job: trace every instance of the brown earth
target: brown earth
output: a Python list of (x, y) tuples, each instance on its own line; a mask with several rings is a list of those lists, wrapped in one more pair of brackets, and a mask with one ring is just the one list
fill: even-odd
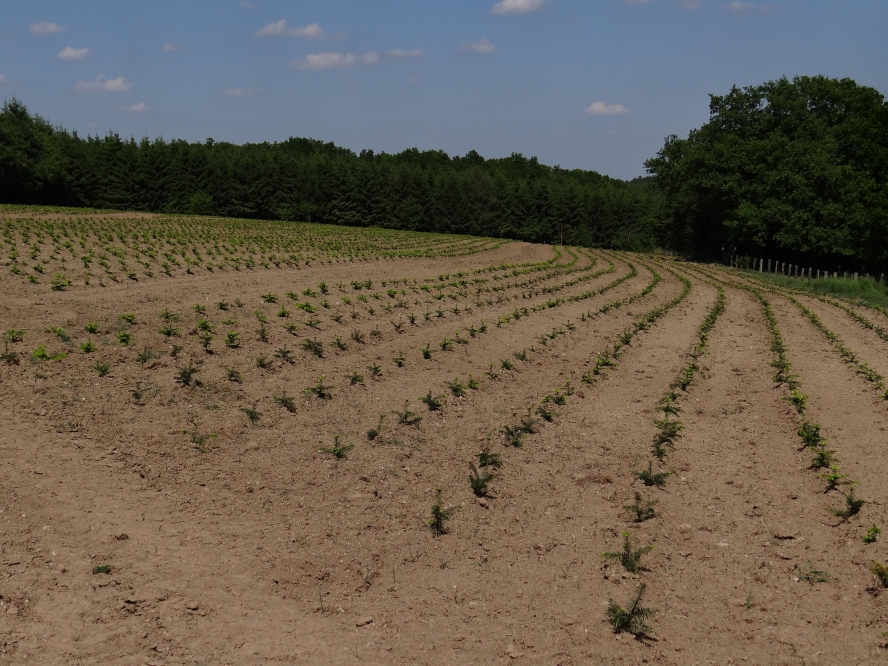
[[(771, 344), (761, 305), (749, 292), (731, 286), (693, 385), (678, 399), (684, 431), (660, 468), (672, 473), (662, 489), (645, 487), (630, 471), (647, 468), (659, 402), (683, 366), (718, 292), (693, 269), (641, 256), (575, 252), (572, 267), (508, 277), (507, 271), (477, 274), (502, 291), (451, 288), (441, 302), (398, 282), (405, 293), (389, 297), (380, 281), (429, 278), (511, 262), (541, 262), (554, 256), (549, 246), (508, 243), (494, 250), (459, 258), (390, 260), (237, 274), (217, 273), (57, 292), (1, 277), (0, 328), (27, 330), (24, 341), (9, 344), (21, 362), (0, 366), (0, 488), (0, 664), (494, 663), (855, 664), (884, 662), (888, 609), (868, 566), (888, 556), (882, 543), (861, 541), (871, 524), (887, 527), (886, 403), (786, 299), (768, 293), (809, 406), (808, 418), (820, 424), (864, 507), (845, 521), (829, 510), (843, 508), (845, 488), (827, 493), (797, 435), (799, 418), (773, 380)], [(866, 362), (887, 373), (886, 343), (834, 308), (809, 298), (806, 303)], [(618, 364), (589, 385), (582, 379), (601, 353), (646, 313), (669, 304), (683, 290), (677, 274), (692, 280), (689, 294), (622, 349)], [(604, 615), (610, 599), (627, 606), (643, 581), (648, 586), (642, 603), (658, 610), (647, 638), (615, 633)], [(501, 453), (502, 463), (484, 499), (471, 493), (469, 464), (481, 449)], [(653, 545), (637, 574), (603, 561), (602, 552), (618, 550), (625, 530), (637, 547)], [(537, 419), (521, 448), (509, 447), (502, 433), (538, 406), (552, 408), (553, 423)], [(308, 296), (318, 312), (304, 313), (284, 293), (329, 284), (330, 309)], [(455, 507), (444, 534), (437, 536), (427, 527), (438, 487), (445, 505)], [(655, 503), (656, 518), (634, 524), (625, 508), (636, 494)], [(160, 335), (157, 313), (166, 308), (179, 314), (180, 337)], [(656, 270), (663, 278), (650, 293), (601, 315), (599, 307), (640, 293)], [(209, 355), (191, 331), (202, 317), (216, 327)], [(333, 389), (330, 401), (303, 392), (321, 377)], [(337, 437), (353, 447), (342, 460), (323, 452)], [(603, 288), (605, 292), (534, 311), (533, 306)], [(203, 385), (182, 386), (175, 377), (191, 364)], [(31, 361), (29, 355), (40, 344), (63, 360)], [(256, 310), (267, 319), (269, 342), (259, 341)], [(455, 398), (446, 383), (481, 382)], [(323, 343), (323, 359), (301, 348), (306, 339)], [(343, 286), (369, 278), (380, 293)], [(435, 412), (418, 400), (430, 393), (444, 404)], [(222, 344), (228, 330), (240, 333), (239, 348)], [(810, 571), (828, 571), (826, 583), (804, 580)], [(530, 311), (506, 322), (498, 318), (522, 307)], [(95, 362), (110, 364), (108, 376), (98, 376)], [(78, 348), (89, 339), (98, 347), (89, 355)], [(136, 315), (133, 326), (117, 320), (123, 312)], [(133, 335), (129, 346), (119, 345), (118, 332)], [(217, 301), (244, 303), (220, 312)], [(61, 325), (70, 342), (47, 330)], [(734, 273), (706, 271), (731, 282)], [(280, 324), (298, 323), (295, 336)]]

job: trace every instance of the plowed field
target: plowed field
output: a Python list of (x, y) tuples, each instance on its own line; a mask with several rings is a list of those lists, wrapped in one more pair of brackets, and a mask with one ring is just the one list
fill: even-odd
[[(774, 289), (752, 274), (649, 256), (459, 237), (280, 225), (264, 237), (247, 223), (132, 216), (8, 213), (5, 225), (0, 326), (6, 333), (0, 375), (0, 663), (143, 664), (420, 664), (546, 663), (800, 664), (883, 663), (888, 637), (888, 598), (870, 568), (888, 555), (872, 526), (888, 527), (888, 386), (888, 316), (863, 306)], [(616, 633), (607, 612), (629, 608), (641, 591), (649, 627)]]

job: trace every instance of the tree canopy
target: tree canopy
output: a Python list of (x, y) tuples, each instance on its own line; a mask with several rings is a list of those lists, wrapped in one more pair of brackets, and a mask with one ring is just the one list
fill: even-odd
[(657, 155), (645, 164), (664, 196), (665, 214), (663, 241), (674, 249), (699, 257), (714, 257), (730, 253), (800, 260), (806, 259), (870, 271), (888, 264), (888, 106), (880, 92), (847, 79), (840, 80), (817, 76), (775, 80), (755, 87), (733, 88), (726, 96), (711, 96), (710, 121), (684, 139), (670, 135)]
[(83, 138), (30, 113), (20, 101), (11, 100), (0, 113), (0, 203), (24, 203), (301, 221), (494, 236), (541, 242), (555, 242), (645, 250), (655, 244), (659, 195), (651, 186), (623, 182), (590, 171), (561, 169), (540, 164), (536, 158), (515, 154), (503, 159), (485, 159), (476, 152), (452, 157), (443, 152), (409, 149), (395, 155), (365, 150), (360, 153), (312, 139), (294, 137), (282, 142), (238, 145), (208, 139), (204, 142), (125, 139), (114, 133)]

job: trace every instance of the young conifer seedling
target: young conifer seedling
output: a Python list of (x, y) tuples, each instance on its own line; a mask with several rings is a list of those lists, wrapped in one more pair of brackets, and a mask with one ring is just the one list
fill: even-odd
[(195, 366), (190, 364), (186, 366), (178, 367), (175, 381), (183, 386), (202, 386), (200, 379), (196, 376), (200, 370)]
[(844, 509), (838, 510), (833, 509), (832, 512), (836, 516), (847, 520), (859, 513), (863, 505), (866, 501), (862, 499), (855, 497), (853, 486), (844, 496), (846, 505)]
[(445, 507), (443, 503), (441, 495), (442, 491), (440, 487), (436, 489), (436, 501), (431, 510), (432, 515), (427, 524), (432, 531), (437, 537), (447, 533), (446, 523), (452, 516), (457, 507)]
[(332, 389), (336, 387), (329, 385), (325, 385), (323, 382), (323, 376), (318, 378), (316, 385), (304, 389), (307, 395), (312, 396), (312, 395), (321, 400), (329, 400), (333, 398)]
[(432, 395), (431, 390), (427, 395), (420, 398), (419, 397), (420, 401), (427, 405), (429, 411), (435, 411), (440, 410), (443, 404), (441, 398)]
[(869, 570), (877, 579), (882, 588), (888, 588), (888, 566), (876, 560), (873, 560)]
[(334, 445), (328, 448), (324, 447), (320, 447), (318, 451), (332, 456), (339, 460), (347, 458), (347, 454), (354, 448), (353, 444), (342, 445), (340, 441), (341, 437), (339, 434), (334, 437)]
[(479, 466), (483, 468), (486, 467), (500, 468), (501, 464), (500, 453), (494, 453), (482, 450), (476, 455), (479, 462)]
[(451, 392), (453, 396), (458, 397), (464, 397), (466, 394), (466, 386), (460, 382), (459, 378), (456, 378), (453, 382), (446, 382), (446, 383)]
[(641, 557), (654, 549), (652, 545), (633, 550), (629, 532), (622, 532), (623, 540), (623, 550), (615, 552), (606, 552), (602, 553), (602, 557), (609, 561), (619, 562), (626, 570), (632, 573), (637, 573), (641, 570), (640, 561)]
[(111, 367), (109, 363), (97, 362), (91, 367), (96, 371), (100, 377), (104, 377), (110, 374)]
[(253, 407), (243, 408), (241, 409), (247, 417), (251, 425), (256, 425), (260, 419), (262, 415), (257, 409), (258, 401), (253, 403)]
[(645, 486), (664, 487), (666, 480), (671, 474), (671, 472), (667, 472), (653, 473), (652, 468), (652, 463), (649, 463), (649, 468), (640, 472), (633, 470), (630, 472), (643, 482)]
[(635, 500), (633, 504), (625, 506), (624, 509), (630, 513), (633, 518), (633, 522), (639, 523), (654, 518), (656, 515), (654, 507), (657, 503), (656, 500), (648, 501), (643, 500), (640, 493), (635, 492)]
[(403, 411), (397, 411), (393, 412), (398, 418), (398, 425), (418, 426), (423, 417), (409, 410), (409, 400), (405, 400)]
[(240, 337), (238, 333), (234, 331), (229, 331), (226, 335), (224, 343), (227, 347), (233, 349), (239, 347), (240, 343)]
[(275, 403), (284, 408), (288, 411), (292, 413), (296, 413), (296, 406), (294, 398), (292, 396), (288, 396), (284, 391), (281, 395), (273, 397)]
[(827, 486), (824, 492), (828, 492), (836, 489), (841, 485), (851, 484), (852, 482), (842, 473), (837, 465), (832, 465), (827, 472), (820, 474), (820, 477), (826, 482)]
[(639, 586), (637, 594), (628, 607), (624, 608), (611, 599), (606, 610), (606, 616), (613, 627), (615, 633), (626, 632), (637, 638), (643, 638), (654, 631), (646, 624), (658, 611), (641, 606), (642, 598), (646, 589), (646, 583)]
[[(26, 334), (25, 330), (9, 329), (3, 335), (5, 341), (14, 343), (21, 342)], [(87, 332), (98, 332), (98, 326), (94, 324), (87, 324)], [(91, 326), (95, 327), (95, 331), (90, 331), (89, 328)]]
[(274, 356), (278, 358), (282, 361), (289, 364), (295, 364), (295, 360), (292, 355), (292, 353), (289, 349), (285, 348), (280, 348), (275, 352)]
[(484, 497), (487, 495), (488, 491), (487, 487), (489, 483), (495, 476), (495, 474), (491, 472), (483, 471), (478, 470), (474, 463), (470, 463), (470, 469), (469, 482), (474, 494), (479, 497)]
[(323, 358), (323, 343), (315, 339), (306, 339), (301, 344), (302, 349), (310, 353), (318, 358)]
[[(0, 353), (0, 360), (9, 365), (15, 365), (19, 363), (19, 354), (14, 351), (10, 351), (8, 347), (8, 342), (4, 342), (4, 352)], [(90, 353), (83, 349), (83, 345), (81, 348), (86, 353)], [(91, 349), (90, 351), (95, 351)]]
[(506, 425), (502, 429), (507, 444), (516, 448), (519, 448), (523, 446), (523, 439), (525, 432), (520, 425), (516, 426)]

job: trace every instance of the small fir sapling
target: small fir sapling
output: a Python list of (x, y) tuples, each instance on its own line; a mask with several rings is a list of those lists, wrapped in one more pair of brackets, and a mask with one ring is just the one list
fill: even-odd
[(652, 463), (649, 463), (649, 469), (640, 471), (640, 472), (633, 470), (629, 471), (637, 478), (643, 482), (645, 486), (664, 487), (667, 477), (671, 476), (671, 472), (664, 472), (654, 473), (652, 470)]
[(646, 589), (646, 584), (642, 583), (639, 587), (636, 596), (625, 609), (610, 598), (606, 611), (606, 615), (613, 628), (615, 633), (626, 632), (639, 639), (643, 638), (652, 633), (653, 629), (646, 624), (656, 613), (654, 609), (646, 608), (641, 605), (642, 598)]
[(251, 426), (256, 425), (261, 418), (262, 414), (257, 410), (258, 402), (257, 400), (251, 407), (243, 408), (240, 409), (245, 413), (249, 421)]
[(469, 479), (470, 485), (474, 494), (479, 497), (485, 497), (488, 493), (488, 484), (495, 477), (495, 473), (484, 471), (479, 471), (474, 463), (470, 463), (470, 471)]
[(633, 518), (633, 522), (640, 523), (653, 518), (657, 516), (654, 508), (657, 502), (656, 500), (644, 500), (639, 492), (635, 492), (635, 500), (633, 504), (625, 506), (624, 509), (630, 513)]
[(483, 450), (476, 454), (480, 467), (487, 467), (500, 468), (501, 464), (500, 453), (494, 453)]
[(619, 563), (628, 571), (632, 573), (638, 573), (641, 568), (640, 561), (641, 557), (654, 549), (652, 545), (633, 550), (630, 534), (626, 531), (621, 533), (623, 537), (623, 547), (621, 551), (601, 553), (605, 560)]
[(440, 410), (443, 404), (441, 396), (433, 396), (430, 390), (427, 395), (419, 398), (421, 402), (427, 405), (429, 411), (435, 411)]
[(436, 489), (436, 501), (431, 510), (431, 517), (427, 523), (428, 526), (436, 536), (440, 536), (446, 534), (448, 530), (446, 525), (447, 521), (451, 518), (457, 507), (445, 507), (442, 500), (442, 490), (440, 487)]

